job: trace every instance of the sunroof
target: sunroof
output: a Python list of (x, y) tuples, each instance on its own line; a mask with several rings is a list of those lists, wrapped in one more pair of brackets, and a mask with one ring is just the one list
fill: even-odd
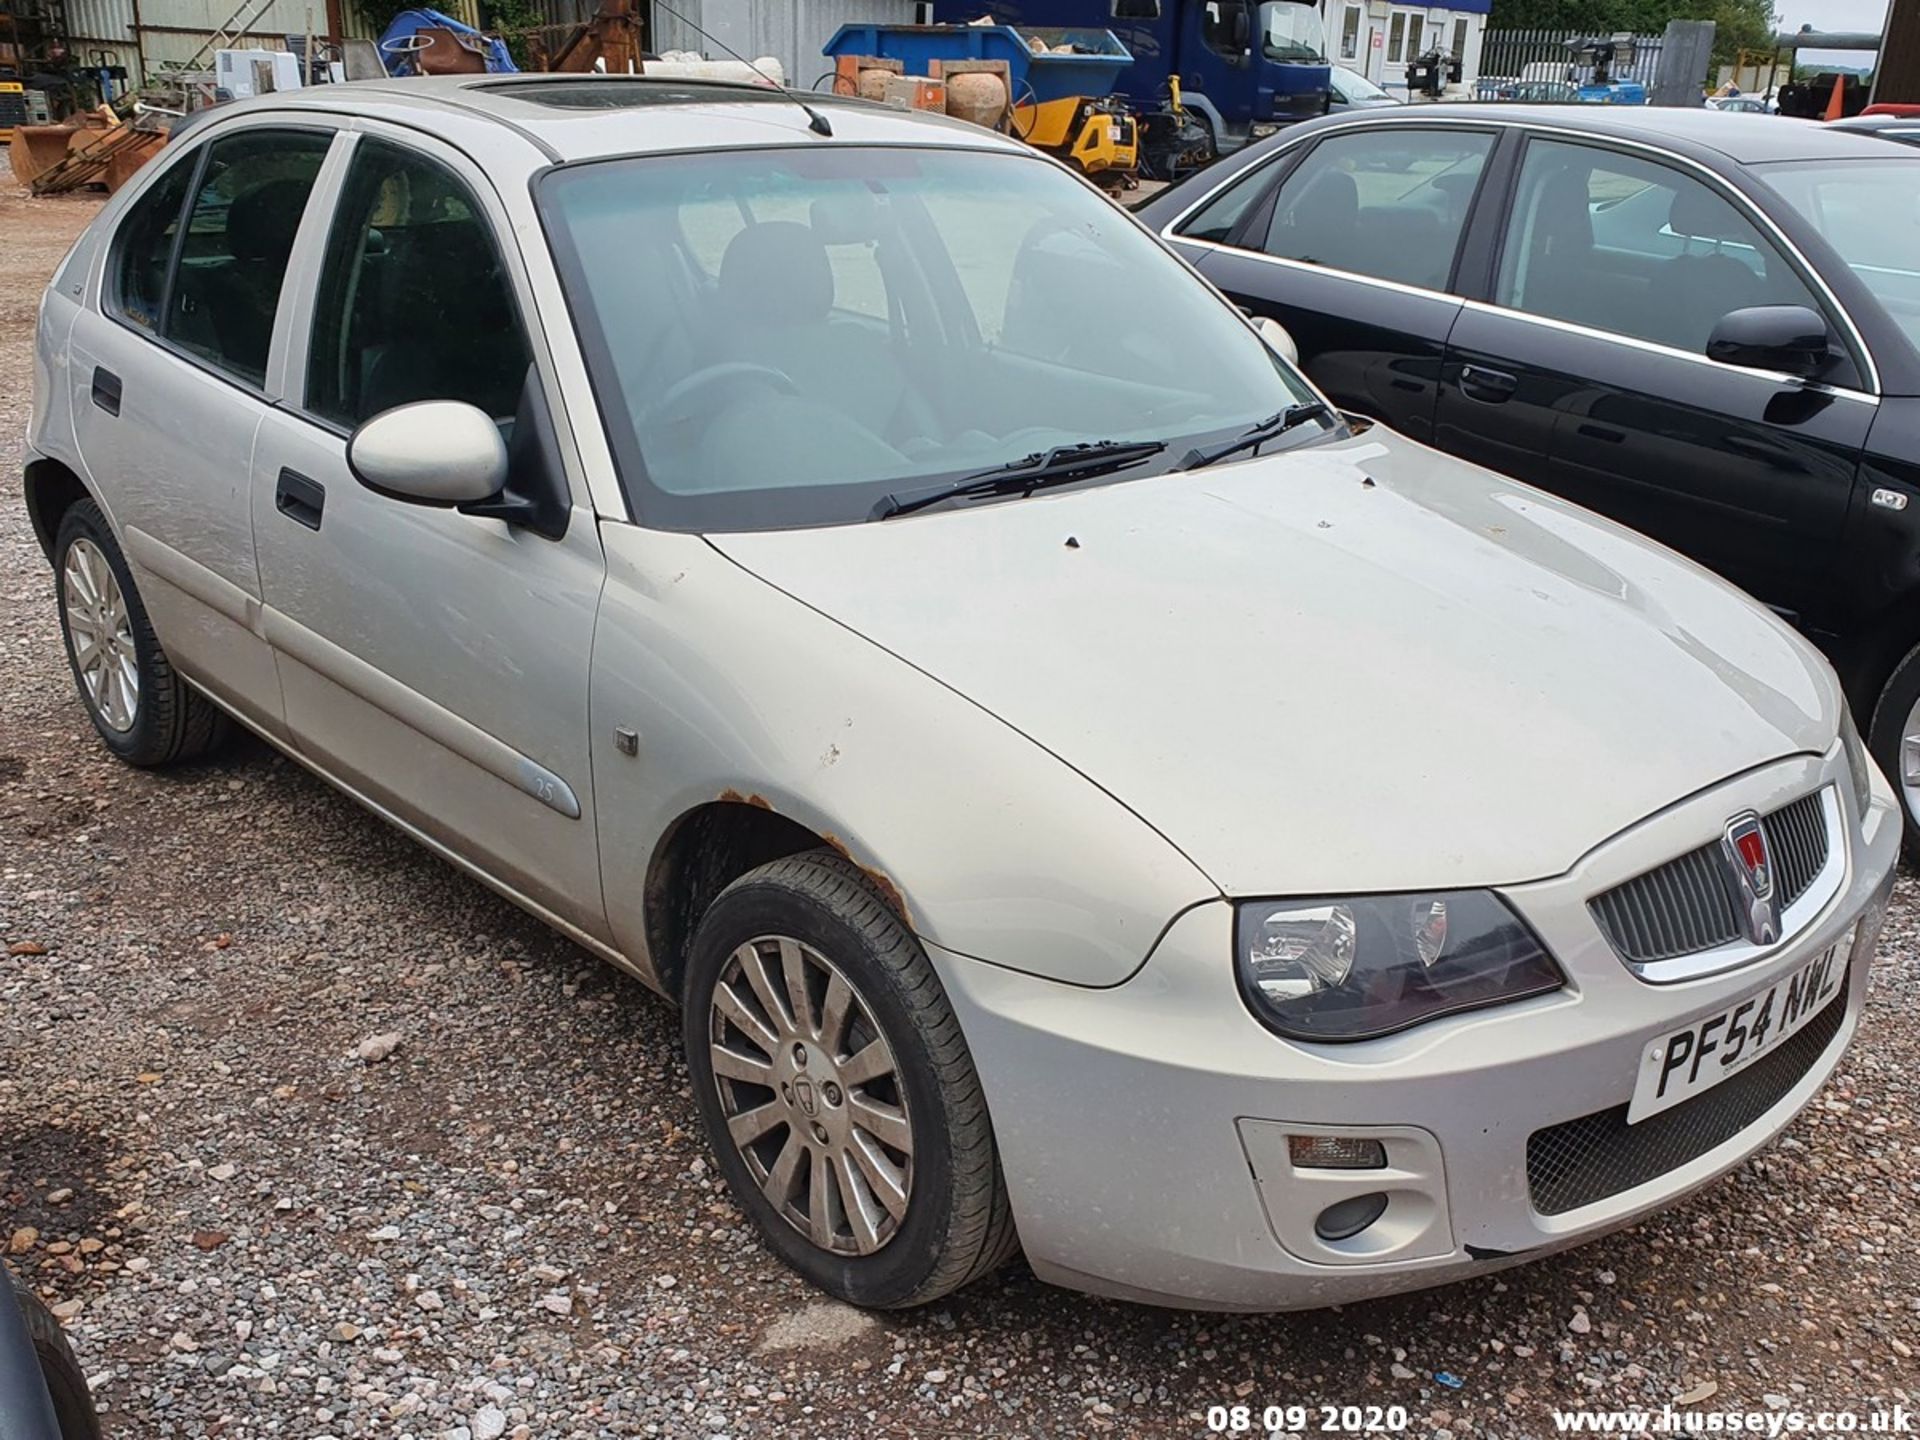
[(498, 93), (535, 104), (564, 109), (607, 110), (657, 105), (767, 101), (791, 103), (781, 91), (745, 82), (691, 82), (635, 76), (572, 81), (494, 81), (470, 88)]

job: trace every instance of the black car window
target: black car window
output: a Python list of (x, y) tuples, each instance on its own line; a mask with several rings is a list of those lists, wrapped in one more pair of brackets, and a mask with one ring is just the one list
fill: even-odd
[(332, 137), (325, 132), (250, 130), (212, 142), (199, 177), (168, 298), (164, 336), (175, 345), (256, 386), (263, 383), (281, 286), (304, 209)]
[(1283, 182), (1261, 248), (1275, 256), (1436, 290), (1447, 288), (1456, 252), (1493, 139), (1490, 133), (1396, 126), (1324, 139)]
[(470, 189), (446, 167), (419, 153), (376, 139), (363, 139), (354, 154), (330, 233), (313, 322), (305, 406), (312, 414), (351, 428), (373, 415), (402, 404), (429, 399), (464, 401), (501, 420), (514, 416), (530, 362), (530, 348), (493, 232)]
[(1701, 354), (1716, 322), (1731, 310), (1760, 305), (1821, 306), (1789, 262), (1741, 211), (1714, 187), (1669, 165), (1592, 146), (1534, 138), (1528, 142), (1501, 255), (1494, 301), (1517, 310)]
[(131, 207), (119, 233), (109, 307), (128, 322), (146, 331), (157, 333), (165, 297), (165, 285), (181, 217), (197, 165), (197, 158), (190, 158), (175, 165)]
[(1208, 47), (1223, 55), (1237, 57), (1245, 54), (1251, 34), (1251, 15), (1247, 0), (1203, 0), (1200, 19), (1202, 39)]

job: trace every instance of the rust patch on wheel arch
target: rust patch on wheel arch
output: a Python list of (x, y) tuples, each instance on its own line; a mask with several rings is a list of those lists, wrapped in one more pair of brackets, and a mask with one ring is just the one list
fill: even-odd
[(893, 909), (910, 931), (914, 929), (910, 910), (900, 889), (883, 871), (860, 862), (845, 843), (831, 833), (822, 833), (822, 839), (826, 845), (861, 871), (880, 894), (883, 900)]
[(773, 807), (766, 798), (756, 793), (744, 795), (736, 789), (730, 787), (721, 791), (718, 797), (721, 802), (743, 804), (764, 810), (772, 811)]

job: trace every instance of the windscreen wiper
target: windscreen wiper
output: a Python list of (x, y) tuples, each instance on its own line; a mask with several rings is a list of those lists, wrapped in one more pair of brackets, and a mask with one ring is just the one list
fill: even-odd
[(1296, 404), (1254, 425), (1234, 439), (1209, 448), (1193, 448), (1173, 468), (1175, 472), (1202, 468), (1275, 439), (1301, 424), (1316, 420), (1337, 424), (1337, 416), (1325, 402), (1316, 399)]
[(903, 498), (895, 493), (884, 496), (873, 508), (872, 519), (886, 519), (924, 509), (948, 500), (1012, 494), (1028, 495), (1039, 489), (1105, 474), (1143, 461), (1167, 449), (1164, 441), (1121, 441), (1107, 440), (1057, 447), (963, 477), (958, 481)]

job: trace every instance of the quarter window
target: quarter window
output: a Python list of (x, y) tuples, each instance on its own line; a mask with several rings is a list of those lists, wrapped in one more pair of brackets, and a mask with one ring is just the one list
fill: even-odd
[(263, 384), (279, 296), (297, 230), (331, 137), (325, 133), (251, 130), (212, 142), (198, 180), (169, 293), (164, 334), (170, 342), (254, 386)]
[(1535, 139), (1528, 143), (1502, 252), (1494, 300), (1514, 309), (1701, 354), (1715, 324), (1729, 311), (1757, 305), (1820, 305), (1789, 262), (1720, 191), (1667, 165), (1585, 145)]
[(502, 420), (515, 416), (531, 353), (494, 235), (471, 191), (450, 170), (423, 155), (380, 140), (364, 139), (356, 149), (332, 226), (315, 309), (305, 403), (310, 413), (350, 428), (391, 407), (422, 400), (463, 400)]
[(1262, 246), (1268, 254), (1432, 289), (1444, 290), (1493, 136), (1484, 132), (1397, 128), (1334, 136), (1320, 143), (1282, 184)]

